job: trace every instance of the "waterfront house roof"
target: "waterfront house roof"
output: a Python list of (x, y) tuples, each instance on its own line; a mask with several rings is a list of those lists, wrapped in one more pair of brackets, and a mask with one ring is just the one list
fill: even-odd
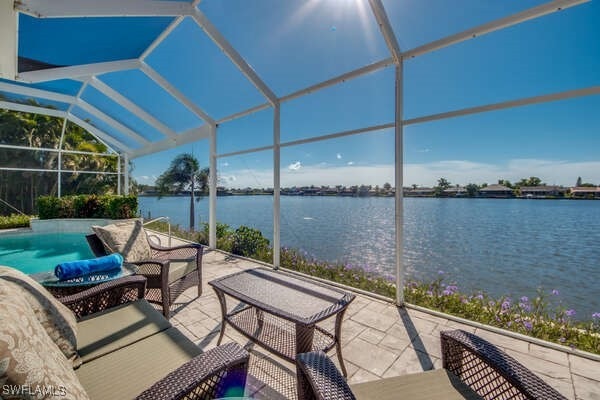
[(524, 186), (520, 187), (521, 192), (529, 192), (533, 193), (540, 192), (565, 192), (569, 190), (568, 188), (562, 186), (552, 185), (543, 185), (539, 186)]
[(573, 187), (570, 189), (571, 193), (600, 193), (600, 187)]
[(480, 192), (512, 192), (512, 189), (506, 186), (498, 184), (492, 184), (480, 189)]

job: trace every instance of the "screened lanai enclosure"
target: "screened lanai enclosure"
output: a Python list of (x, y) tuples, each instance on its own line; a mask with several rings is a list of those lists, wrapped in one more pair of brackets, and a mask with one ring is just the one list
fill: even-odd
[[(273, 266), (280, 265), (280, 224), (281, 152), (290, 147), (325, 143), (336, 139), (389, 132), (393, 140), (393, 186), (402, 189), (406, 135), (412, 127), (467, 116), (600, 94), (600, 86), (577, 78), (580, 71), (567, 63), (573, 47), (583, 54), (598, 52), (597, 48), (578, 48), (579, 43), (560, 43), (561, 23), (576, 14), (598, 22), (599, 7), (588, 0), (455, 1), (452, 13), (441, 12), (441, 1), (377, 0), (210, 0), (178, 1), (138, 0), (1, 0), (0, 11), (0, 108), (27, 114), (57, 117), (63, 122), (53, 127), (56, 139), (46, 140), (41, 132), (32, 132), (28, 139), (10, 137), (7, 133), (0, 138), (0, 173), (27, 172), (51, 183), (45, 194), (68, 194), (77, 187), (68, 179), (74, 175), (109, 176), (115, 193), (129, 193), (129, 163), (135, 159), (203, 140), (209, 142), (209, 207), (210, 247), (216, 247), (216, 227), (218, 159), (265, 151), (272, 155), (273, 219)], [(525, 43), (546, 33), (557, 51), (530, 49), (540, 60), (524, 60), (520, 65), (502, 65), (506, 55), (499, 49), (489, 60), (476, 57), (481, 48), (493, 48), (503, 41)], [(470, 71), (475, 67), (479, 72), (462, 78), (506, 81), (498, 85), (482, 84), (477, 95), (453, 97), (437, 89), (447, 70)], [(403, 192), (395, 189), (395, 258), (397, 287), (403, 288)], [(68, 134), (81, 127), (92, 136), (85, 150), (71, 144)], [(544, 63), (564, 63), (572, 79), (544, 74)], [(243, 125), (257, 116), (268, 124), (258, 134)], [(351, 102), (355, 110), (370, 109), (370, 119), (342, 113)], [(455, 52), (455, 65), (446, 65), (437, 56)], [(420, 75), (428, 62), (439, 70), (431, 75)], [(537, 80), (548, 83), (536, 86), (523, 83)], [(403, 303), (402, 289), (397, 291), (397, 303)], [(331, 121), (317, 126), (312, 122), (327, 118)], [(291, 108), (302, 117), (289, 117)], [(416, 102), (433, 107), (414, 107)], [(25, 162), (27, 152), (36, 154)], [(504, 77), (493, 75), (506, 70)]]

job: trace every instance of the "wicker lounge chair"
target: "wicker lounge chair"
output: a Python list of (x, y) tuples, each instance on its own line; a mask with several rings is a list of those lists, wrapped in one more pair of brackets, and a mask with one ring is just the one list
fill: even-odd
[[(197, 286), (199, 297), (202, 293), (202, 263), (203, 247), (198, 244), (189, 244), (173, 247), (164, 247), (158, 246), (148, 241), (153, 253), (153, 258), (149, 260), (138, 260), (130, 262), (140, 267), (138, 273), (147, 278), (147, 289), (160, 289), (160, 296), (155, 296), (147, 293), (148, 300), (162, 305), (163, 315), (169, 318), (171, 304), (182, 292), (191, 287)], [(96, 257), (104, 256), (108, 254), (102, 242), (95, 233), (86, 236), (89, 246)]]
[(331, 360), (322, 352), (302, 353), (296, 357), (298, 380), (298, 396), (300, 400), (318, 399), (337, 400), (369, 399), (386, 400), (401, 398), (416, 400), (455, 399), (533, 399), (548, 400), (557, 399), (566, 400), (564, 397), (517, 361), (490, 343), (475, 335), (461, 330), (441, 332), (441, 341), (443, 364), (443, 369), (378, 380), (349, 386)]
[[(11, 309), (4, 303), (0, 316), (8, 325), (2, 326), (4, 336), (0, 342), (0, 354), (8, 360), (7, 370), (0, 374), (0, 379), (8, 379), (8, 384), (19, 385), (24, 378), (30, 386), (63, 384), (67, 394), (59, 398), (114, 399), (205, 399), (219, 398), (232, 393), (237, 396), (243, 395), (246, 382), (249, 354), (236, 343), (230, 343), (211, 349), (205, 353), (150, 305), (144, 298), (146, 279), (141, 276), (126, 277), (99, 285), (76, 294), (55, 299), (44, 289), (22, 273), (17, 272), (7, 276), (0, 273), (0, 297), (12, 296), (20, 298)], [(61, 345), (75, 342), (77, 359), (66, 358)], [(40, 354), (30, 354), (28, 359), (32, 359), (23, 370), (22, 354), (36, 350), (26, 346), (40, 343)], [(72, 340), (70, 335), (64, 336), (65, 332), (75, 332), (76, 340)], [(33, 309), (32, 301), (42, 307), (44, 311)], [(16, 332), (25, 332), (28, 337), (14, 336)], [(67, 307), (60, 312), (59, 303)], [(49, 319), (43, 319), (46, 310)], [(36, 362), (36, 356), (44, 363)], [(12, 346), (2, 345), (4, 341)], [(29, 301), (26, 292), (31, 294)]]

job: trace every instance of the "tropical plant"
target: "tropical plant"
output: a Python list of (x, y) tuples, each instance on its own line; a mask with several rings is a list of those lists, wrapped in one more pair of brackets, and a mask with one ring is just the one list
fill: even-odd
[(183, 153), (174, 158), (169, 167), (164, 173), (160, 175), (156, 182), (159, 194), (159, 199), (166, 194), (180, 193), (188, 188), (190, 192), (190, 203), (189, 224), (191, 231), (195, 226), (195, 199), (196, 189), (203, 193), (207, 188), (209, 171), (208, 168), (200, 169), (198, 160), (191, 154), (187, 153)]
[[(58, 149), (61, 143), (61, 136), (64, 119), (32, 113), (0, 110), (0, 143), (32, 148), (0, 148), (0, 159), (4, 161), (2, 166), (25, 169), (48, 170), (52, 172), (20, 171), (0, 170), (0, 198), (23, 212), (30, 214), (35, 213), (35, 199), (41, 195), (58, 195), (58, 173), (53, 171), (58, 169), (59, 159), (61, 160), (62, 178), (61, 184), (62, 194), (91, 193), (100, 195), (115, 192), (117, 185), (117, 175), (82, 174), (74, 171), (93, 170), (108, 172), (117, 172), (117, 157), (113, 156), (99, 155), (108, 151), (104, 144), (75, 124), (67, 123), (62, 144), (64, 150), (88, 151), (96, 154), (71, 154), (63, 153), (60, 159), (58, 151), (45, 151), (38, 148)], [(9, 214), (15, 210), (0, 207), (0, 214)], [(40, 106), (34, 101), (28, 100), (25, 104)]]

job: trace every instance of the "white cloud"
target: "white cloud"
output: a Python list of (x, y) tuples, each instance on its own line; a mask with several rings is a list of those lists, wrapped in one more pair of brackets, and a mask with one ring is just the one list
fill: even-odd
[(430, 152), (430, 149), (428, 148), (424, 148), (422, 149), (418, 149), (417, 152), (420, 153), (426, 153)]
[(288, 169), (291, 170), (296, 171), (303, 167), (300, 161), (296, 161), (288, 166)]
[(342, 159), (342, 155), (339, 153), (337, 153), (336, 156), (337, 159)]
[[(422, 186), (434, 186), (440, 177), (446, 177), (452, 184), (483, 183), (495, 183), (499, 179), (509, 179), (512, 183), (528, 176), (536, 176), (546, 183), (570, 186), (574, 185), (578, 175), (586, 182), (600, 183), (600, 161), (574, 162), (555, 160), (514, 159), (502, 164), (481, 163), (464, 160), (449, 160), (426, 163), (404, 164), (404, 186), (415, 184)], [(355, 185), (364, 184), (381, 185), (386, 182), (394, 183), (394, 168), (392, 164), (369, 165), (350, 165), (334, 166), (327, 164), (303, 165), (298, 161), (281, 170), (281, 186), (330, 185)], [(271, 169), (248, 169), (231, 171), (235, 179), (223, 184), (232, 187), (270, 187), (273, 183), (273, 174)]]
[(355, 164), (354, 161), (350, 161), (346, 163), (348, 164), (346, 165), (349, 165), (350, 166)]
[(229, 165), (229, 163), (228, 162), (224, 162), (220, 165), (223, 167), (228, 167)]

